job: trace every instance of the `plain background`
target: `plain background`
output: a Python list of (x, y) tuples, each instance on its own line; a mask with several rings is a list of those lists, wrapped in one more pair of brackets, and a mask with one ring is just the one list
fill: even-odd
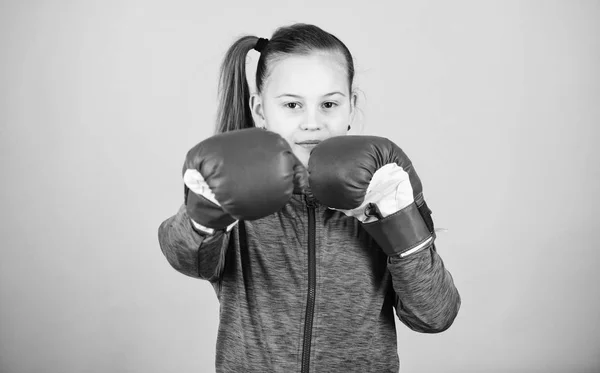
[(595, 146), (600, 138), (600, 1), (431, 1), (347, 2), (225, 1), (221, 2), (134, 0), (106, 1), (15, 1), (0, 2), (0, 162), (1, 166), (0, 363), (1, 372), (213, 372), (219, 307), (211, 285), (173, 271), (158, 247), (157, 229), (182, 203), (181, 167), (187, 150), (212, 133), (216, 106), (217, 75), (222, 56), (234, 40), (245, 33), (269, 38), (276, 27), (296, 22), (313, 23), (338, 36), (354, 53), (362, 114), (356, 126), (364, 133), (389, 137), (408, 153), (418, 171), (437, 226), (450, 230), (438, 236), (438, 249), (462, 296), (462, 308), (452, 328), (439, 335), (416, 334), (398, 322), (401, 372), (600, 372), (599, 224), (600, 158)]

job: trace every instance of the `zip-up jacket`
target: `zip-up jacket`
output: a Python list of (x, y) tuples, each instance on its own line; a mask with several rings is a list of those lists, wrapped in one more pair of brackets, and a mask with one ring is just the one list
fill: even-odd
[(176, 214), (159, 225), (158, 236), (161, 250), (172, 267), (185, 275), (206, 280), (212, 284), (220, 304), (220, 314), (216, 350), (216, 371), (249, 373), (310, 372), (399, 372), (395, 316), (410, 329), (424, 333), (439, 333), (451, 327), (460, 307), (460, 296), (433, 243), (421, 250), (405, 257), (388, 257), (356, 219), (321, 205), (308, 195), (294, 194), (288, 203), (278, 212), (258, 220), (241, 221), (228, 232), (219, 231), (212, 235), (203, 234), (195, 230), (183, 204)]

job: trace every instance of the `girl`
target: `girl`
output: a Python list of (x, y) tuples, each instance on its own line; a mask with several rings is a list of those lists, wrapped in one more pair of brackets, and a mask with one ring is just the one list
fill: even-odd
[[(269, 40), (245, 35), (231, 46), (222, 64), (217, 134), (189, 150), (184, 167), (184, 203), (176, 214), (159, 225), (159, 245), (170, 264), (181, 273), (211, 282), (221, 305), (216, 354), (216, 372), (399, 372), (394, 313), (410, 329), (425, 333), (440, 333), (451, 326), (460, 308), (460, 296), (435, 247), (433, 223), (422, 196), (421, 185), (409, 159), (396, 145), (383, 138), (364, 136), (346, 136), (355, 112), (356, 96), (353, 87), (354, 70), (352, 55), (338, 38), (313, 25), (299, 24), (277, 29)], [(250, 95), (245, 70), (247, 52), (254, 48), (261, 53), (256, 72), (256, 94)]]

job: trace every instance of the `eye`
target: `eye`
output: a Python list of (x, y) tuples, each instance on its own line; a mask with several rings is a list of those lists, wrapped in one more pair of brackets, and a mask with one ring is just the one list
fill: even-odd
[(299, 104), (296, 102), (290, 102), (283, 105), (286, 105), (284, 106), (290, 109), (295, 109), (299, 107)]
[(327, 109), (330, 109), (338, 105), (336, 104), (338, 103), (332, 102), (326, 102), (322, 105)]

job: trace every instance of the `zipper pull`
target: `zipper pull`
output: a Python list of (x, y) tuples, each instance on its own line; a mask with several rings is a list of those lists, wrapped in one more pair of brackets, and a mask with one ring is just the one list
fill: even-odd
[(306, 189), (304, 195), (304, 199), (307, 206), (307, 207), (312, 208), (316, 208), (318, 204), (317, 200), (309, 189)]

